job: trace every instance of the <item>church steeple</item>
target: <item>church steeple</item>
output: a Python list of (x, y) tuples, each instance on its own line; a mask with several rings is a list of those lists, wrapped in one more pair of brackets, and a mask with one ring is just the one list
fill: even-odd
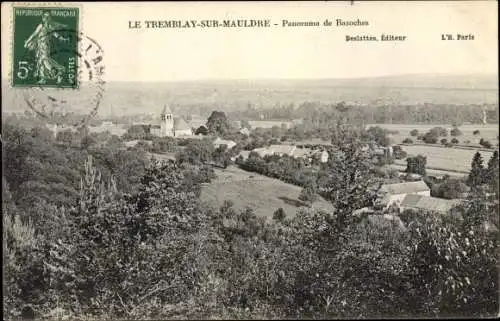
[(166, 105), (165, 105), (163, 110), (161, 114), (161, 120), (163, 121), (168, 120), (172, 120), (172, 112), (168, 104)]
[(171, 110), (169, 106), (165, 105), (161, 114), (161, 128), (162, 136), (175, 136), (174, 123), (174, 118)]

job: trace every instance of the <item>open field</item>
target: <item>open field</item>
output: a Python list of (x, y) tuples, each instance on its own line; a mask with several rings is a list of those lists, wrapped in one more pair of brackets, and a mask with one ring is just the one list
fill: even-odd
[[(468, 176), (468, 174), (460, 172), (456, 172), (441, 170), (431, 169), (427, 168), (426, 171), (427, 175), (441, 176), (448, 175), (453, 178), (462, 178)], [(400, 172), (405, 172), (406, 168), (406, 161), (404, 161), (404, 165), (401, 161), (397, 161), (399, 162), (394, 164), (389, 165), (390, 168), (396, 170)]]
[[(454, 171), (466, 173), (470, 171), (472, 159), (477, 150), (471, 149), (448, 148), (442, 147), (419, 145), (410, 145), (408, 146), (402, 146), (403, 150), (407, 152), (409, 156), (415, 156), (419, 154), (427, 157), (427, 167), (434, 169)], [(492, 155), (494, 151), (480, 151), (484, 161), (485, 166)], [(395, 164), (402, 165), (406, 165), (406, 159), (402, 160), (395, 160)]]
[[(455, 137), (460, 141), (459, 145), (463, 145), (466, 140), (470, 141), (470, 144), (465, 145), (475, 145), (480, 146), (478, 141), (482, 138), (489, 141), (494, 145), (498, 142), (497, 137), (499, 134), (499, 129), (498, 124), (489, 124), (485, 125), (479, 124), (475, 124), (471, 125), (463, 125), (459, 127), (462, 135)], [(414, 141), (416, 141), (416, 137), (412, 137), (409, 132), (416, 128), (421, 135), (434, 127), (445, 127), (448, 131), (448, 136), (444, 137), (449, 141), (454, 137), (449, 135), (449, 133), (452, 128), (451, 124), (422, 125), (410, 124), (369, 124), (368, 127), (377, 126), (393, 131), (398, 131), (398, 133), (391, 135), (394, 143), (399, 144), (406, 138), (410, 138)], [(474, 130), (480, 130), (480, 135), (473, 135)]]
[[(202, 190), (201, 199), (209, 204), (213, 206), (219, 206), (223, 204), (224, 200), (231, 200), (234, 204), (235, 209), (243, 210), (247, 207), (252, 207), (256, 215), (271, 218), (275, 210), (281, 207), (283, 208), (287, 216), (294, 216), (299, 208), (305, 208), (298, 198), (301, 191), (300, 187), (285, 183), (277, 179), (270, 178), (254, 173), (247, 172), (233, 166), (231, 166), (226, 169), (214, 169), (217, 175), (217, 179), (210, 183), (203, 186)], [(332, 210), (331, 205), (323, 199), (321, 199), (312, 204), (315, 209)]]

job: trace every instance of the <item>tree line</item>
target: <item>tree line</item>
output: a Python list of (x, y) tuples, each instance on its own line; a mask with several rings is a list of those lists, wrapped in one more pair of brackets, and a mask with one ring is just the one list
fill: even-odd
[[(349, 105), (349, 112), (356, 116), (365, 123), (370, 124), (385, 124), (389, 123), (398, 124), (406, 124), (410, 123), (421, 124), (430, 124), (435, 123), (460, 125), (465, 123), (482, 124), (483, 118), (483, 108), (489, 110), (487, 119), (488, 123), (498, 123), (498, 104), (491, 104), (481, 105), (477, 104), (463, 105), (431, 104), (428, 103), (419, 105), (403, 105), (399, 104), (389, 105), (357, 105), (353, 104)], [(297, 118), (301, 118), (309, 125), (318, 127), (329, 124), (329, 119), (334, 118), (339, 114), (336, 111), (336, 104), (327, 104), (314, 101), (305, 101), (305, 102), (294, 104), (277, 104), (271, 107), (257, 108), (252, 105), (248, 105), (246, 109), (239, 111), (229, 112), (230, 117), (236, 119), (261, 120), (288, 120)]]

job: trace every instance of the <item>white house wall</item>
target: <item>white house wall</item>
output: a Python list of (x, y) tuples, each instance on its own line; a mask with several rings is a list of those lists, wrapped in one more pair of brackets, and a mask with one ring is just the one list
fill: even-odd
[(399, 206), (407, 194), (405, 193), (403, 194), (401, 194), (389, 195), (389, 198), (386, 206), (387, 208), (391, 206), (391, 205), (395, 205)]

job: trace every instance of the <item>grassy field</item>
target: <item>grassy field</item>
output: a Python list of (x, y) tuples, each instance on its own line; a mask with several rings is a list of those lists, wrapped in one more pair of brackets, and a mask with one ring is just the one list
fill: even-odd
[[(465, 145), (475, 145), (480, 146), (478, 141), (482, 138), (489, 141), (495, 146), (498, 141), (497, 137), (499, 134), (499, 129), (498, 124), (488, 124), (486, 125), (477, 124), (473, 125), (463, 125), (459, 127), (462, 135), (455, 137), (460, 141), (459, 145), (464, 145), (467, 140), (471, 142)], [(445, 138), (449, 141), (454, 137), (449, 135), (450, 130), (453, 128), (450, 124), (432, 125), (399, 124), (371, 124), (367, 126), (378, 126), (393, 131), (398, 131), (398, 133), (390, 135), (394, 143), (399, 144), (406, 138), (410, 138), (414, 141), (416, 141), (416, 137), (412, 137), (410, 134), (410, 130), (417, 129), (421, 135), (434, 127), (445, 127), (448, 131), (448, 136), (443, 138)], [(477, 135), (472, 134), (475, 130), (479, 130), (481, 134)]]
[[(431, 169), (427, 168), (426, 171), (427, 175), (440, 176), (448, 175), (453, 178), (461, 178), (466, 177), (469, 175), (468, 174), (460, 172), (454, 172), (450, 171), (440, 170)], [(394, 169), (400, 172), (405, 172), (406, 168), (406, 161), (400, 162), (402, 161), (398, 161), (398, 163), (389, 165), (389, 168)]]
[[(300, 187), (285, 183), (279, 180), (244, 171), (234, 166), (231, 166), (226, 169), (215, 169), (218, 178), (209, 184), (203, 186), (202, 190), (201, 199), (211, 205), (216, 207), (222, 205), (225, 199), (233, 202), (236, 209), (243, 210), (247, 207), (253, 208), (257, 216), (272, 217), (274, 211), (281, 207), (283, 208), (287, 216), (294, 216), (299, 208), (305, 208), (303, 204), (297, 199), (302, 189)], [(314, 209), (332, 210), (331, 205), (322, 198), (313, 204)]]
[[(471, 149), (448, 148), (422, 145), (411, 145), (407, 146), (402, 146), (403, 150), (407, 152), (409, 156), (415, 156), (419, 154), (427, 157), (427, 168), (463, 172), (469, 172), (470, 170), (472, 159), (477, 150)], [(494, 151), (480, 151), (484, 161), (485, 166), (492, 155)], [(395, 160), (395, 163), (399, 165), (406, 165), (406, 160)]]

